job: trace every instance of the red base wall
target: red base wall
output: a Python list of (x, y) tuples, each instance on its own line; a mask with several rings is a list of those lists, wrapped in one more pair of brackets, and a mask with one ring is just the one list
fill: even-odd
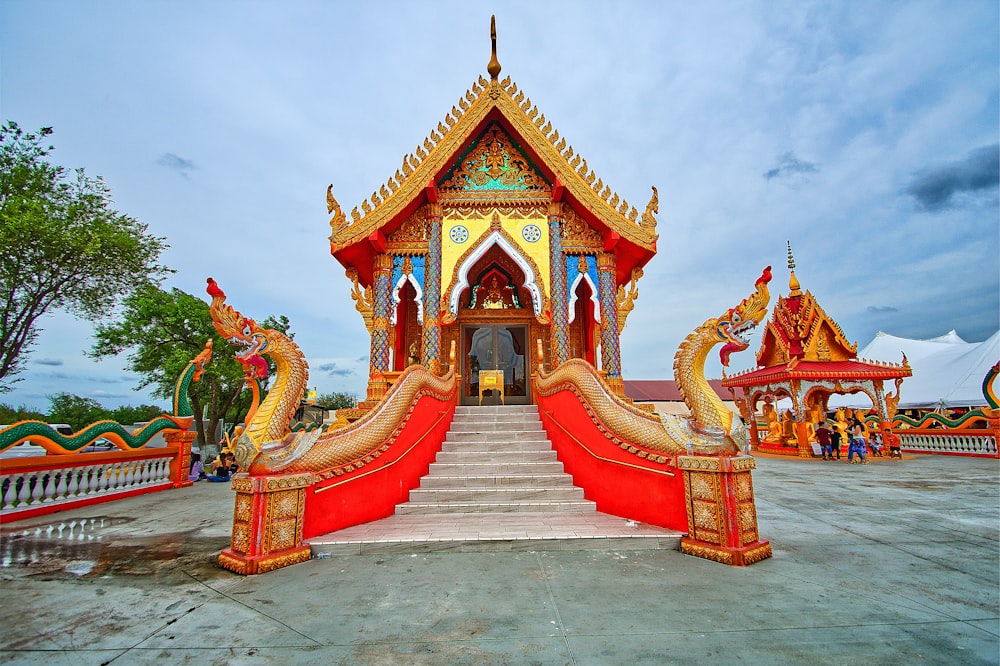
[(408, 501), (409, 491), (419, 485), (420, 478), (428, 473), (429, 464), (433, 462), (450, 427), (455, 406), (453, 401), (442, 401), (430, 396), (422, 396), (418, 400), (402, 430), (386, 452), (373, 461), (350, 473), (314, 484), (306, 492), (303, 528), (303, 538), (307, 539), (337, 530), (387, 517), (393, 514), (396, 505)]
[[(572, 391), (564, 390), (547, 397), (538, 396), (538, 404), (542, 423), (566, 471), (573, 476), (575, 485), (583, 488), (586, 498), (596, 502), (598, 511), (684, 532), (688, 529), (682, 472), (676, 469), (676, 456), (667, 464), (652, 463), (622, 449), (606, 437), (592, 420), (590, 415)], [(641, 442), (628, 442), (641, 450)], [(656, 472), (671, 472), (671, 476)]]

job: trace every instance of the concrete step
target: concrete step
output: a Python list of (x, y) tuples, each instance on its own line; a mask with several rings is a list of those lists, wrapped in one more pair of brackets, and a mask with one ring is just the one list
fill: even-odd
[(452, 476), (430, 475), (424, 476), (421, 480), (420, 488), (496, 488), (519, 487), (573, 487), (572, 478), (563, 472), (562, 474), (501, 475), (488, 475)]
[(597, 512), (525, 512), (521, 513), (418, 514), (397, 515), (312, 538), (305, 541), (310, 547), (315, 559), (332, 555), (449, 552), (511, 552), (573, 550), (679, 550), (682, 533)]
[(585, 500), (566, 500), (564, 501), (525, 502), (495, 502), (491, 503), (475, 502), (462, 503), (458, 502), (409, 502), (397, 505), (395, 515), (434, 514), (453, 513), (457, 514), (480, 513), (558, 512), (596, 512), (596, 503)]
[(450, 433), (492, 433), (523, 432), (544, 432), (541, 423), (491, 421), (471, 420), (458, 420), (456, 419), (451, 422)]
[(526, 450), (514, 449), (487, 451), (464, 449), (456, 451), (441, 451), (437, 454), (436, 462), (445, 464), (450, 463), (458, 463), (473, 464), (533, 462), (557, 462), (556, 452), (551, 449)]
[(455, 503), (462, 504), (479, 503), (492, 505), (499, 503), (540, 503), (584, 500), (583, 489), (573, 486), (560, 487), (474, 488), (440, 489), (436, 488), (419, 488), (411, 490), (409, 494), (409, 502), (419, 504), (434, 503), (438, 504)]
[(551, 450), (551, 444), (542, 432), (537, 435), (512, 437), (506, 434), (503, 440), (498, 440), (494, 437), (481, 436), (477, 434), (467, 434), (468, 438), (450, 433), (442, 445), (442, 451), (459, 451), (463, 450), (492, 451), (521, 450), (526, 451)]
[(533, 405), (485, 405), (481, 406), (456, 406), (456, 416), (471, 415), (492, 415), (533, 414), (538, 414), (537, 406)]
[(429, 475), (456, 476), (471, 475), (475, 476), (490, 475), (505, 476), (510, 475), (555, 474), (564, 472), (562, 462), (508, 462), (486, 463), (442, 463), (434, 462), (429, 465)]

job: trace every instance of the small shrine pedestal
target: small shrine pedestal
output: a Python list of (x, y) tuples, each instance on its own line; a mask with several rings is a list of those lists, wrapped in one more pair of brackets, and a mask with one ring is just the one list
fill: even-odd
[(772, 556), (772, 550), (768, 541), (759, 538), (751, 472), (756, 466), (753, 456), (742, 455), (730, 457), (690, 455), (677, 457), (677, 468), (682, 471), (688, 520), (688, 536), (681, 539), (681, 552), (735, 566), (749, 565)]
[(219, 562), (222, 567), (237, 573), (246, 575), (262, 573), (309, 560), (312, 552), (302, 541), (305, 490), (314, 482), (311, 474), (264, 476), (253, 477), (237, 474), (231, 482), (236, 495), (231, 546), (220, 553)]

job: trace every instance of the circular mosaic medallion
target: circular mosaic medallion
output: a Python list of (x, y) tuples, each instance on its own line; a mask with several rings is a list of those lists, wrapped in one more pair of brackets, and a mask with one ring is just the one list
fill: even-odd
[(522, 229), (522, 237), (527, 241), (533, 243), (541, 239), (541, 230), (537, 225), (529, 224)]
[(450, 231), (449, 236), (452, 241), (460, 245), (469, 239), (469, 233), (466, 227), (462, 225), (455, 225)]

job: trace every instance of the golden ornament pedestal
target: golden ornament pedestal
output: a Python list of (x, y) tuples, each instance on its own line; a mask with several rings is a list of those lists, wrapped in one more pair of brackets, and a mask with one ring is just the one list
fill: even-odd
[(304, 474), (251, 477), (238, 473), (231, 482), (236, 495), (231, 546), (220, 553), (219, 562), (222, 567), (239, 574), (247, 575), (261, 573), (306, 561), (311, 558), (311, 549), (302, 542), (305, 491), (313, 482), (312, 474)]
[(676, 467), (682, 471), (688, 520), (688, 536), (681, 539), (681, 552), (733, 566), (745, 566), (771, 557), (773, 551), (768, 541), (759, 538), (751, 472), (756, 467), (753, 456), (691, 456), (678, 456)]

